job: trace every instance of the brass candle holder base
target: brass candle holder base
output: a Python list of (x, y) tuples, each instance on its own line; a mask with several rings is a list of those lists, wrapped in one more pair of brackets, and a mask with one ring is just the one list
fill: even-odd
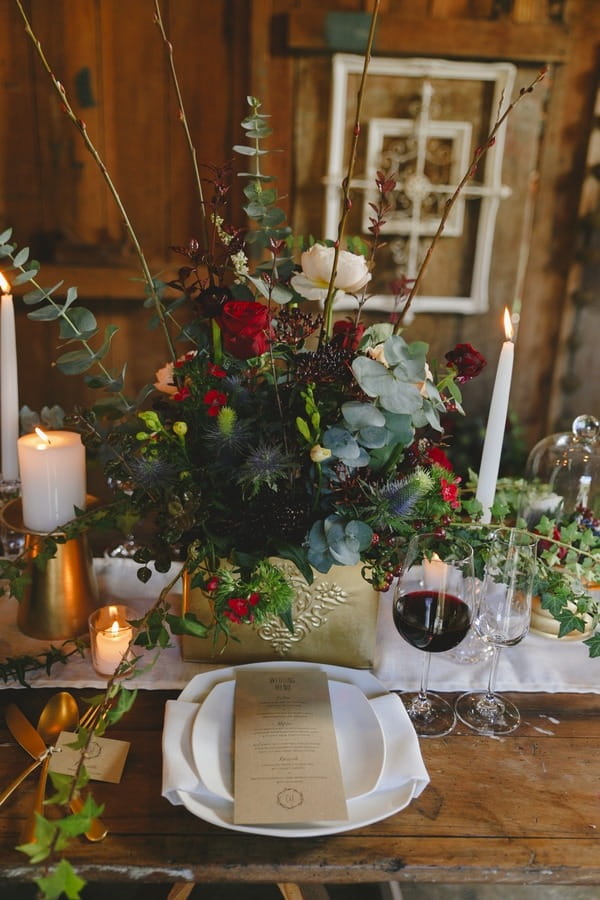
[[(19, 629), (28, 636), (45, 640), (65, 640), (75, 638), (87, 633), (89, 616), (100, 604), (96, 579), (86, 535), (81, 535), (58, 545), (56, 555), (41, 566), (36, 561), (42, 550), (46, 535), (28, 531), (23, 522), (21, 498), (7, 502), (1, 511), (2, 519), (9, 528), (25, 535), (24, 557), (27, 562), (27, 574), (30, 580), (19, 603), (17, 622)], [(95, 502), (95, 498), (88, 496), (87, 501), (88, 506)]]

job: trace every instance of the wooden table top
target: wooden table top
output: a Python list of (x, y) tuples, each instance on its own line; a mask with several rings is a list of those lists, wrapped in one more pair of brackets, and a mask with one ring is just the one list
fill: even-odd
[[(600, 885), (600, 695), (585, 694), (512, 694), (524, 717), (520, 729), (503, 739), (481, 737), (460, 726), (450, 737), (422, 741), (422, 752), (432, 783), (407, 809), (378, 823), (343, 834), (316, 838), (286, 839), (241, 834), (208, 824), (161, 798), (161, 735), (165, 702), (174, 692), (141, 691), (134, 707), (108, 735), (132, 742), (121, 785), (93, 782), (94, 798), (107, 806), (103, 817), (111, 833), (98, 845), (76, 838), (66, 855), (87, 881), (208, 882), (264, 882), (327, 883), (395, 881), (402, 882)], [(38, 873), (15, 848), (24, 818), (31, 805), (36, 778), (30, 778), (0, 809), (0, 883), (29, 880)], [(3, 708), (15, 701), (35, 723), (50, 690), (0, 690), (0, 719), (1, 789), (21, 771), (28, 759), (4, 726)], [(96, 693), (90, 689), (72, 692), (83, 697)]]

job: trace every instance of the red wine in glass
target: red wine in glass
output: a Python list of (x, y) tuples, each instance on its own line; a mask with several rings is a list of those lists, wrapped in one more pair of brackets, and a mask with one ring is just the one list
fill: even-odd
[(444, 652), (456, 646), (465, 638), (470, 626), (471, 616), (469, 606), (459, 598), (450, 594), (429, 590), (416, 590), (399, 597), (393, 607), (393, 617), (396, 628), (403, 638), (415, 648), (429, 652)]
[(453, 707), (446, 699), (427, 690), (429, 666), (433, 654), (450, 650), (462, 642), (468, 632), (475, 603), (473, 555), (472, 547), (459, 537), (448, 541), (433, 534), (414, 534), (405, 550), (401, 545), (400, 573), (395, 585), (392, 607), (393, 620), (397, 631), (404, 641), (423, 653), (420, 687), (417, 692), (402, 691), (401, 696), (409, 716), (420, 737), (436, 737), (448, 734), (454, 727), (456, 718)]

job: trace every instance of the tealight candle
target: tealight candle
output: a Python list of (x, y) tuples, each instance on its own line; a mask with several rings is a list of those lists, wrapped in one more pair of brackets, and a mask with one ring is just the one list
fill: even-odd
[(96, 610), (91, 615), (89, 620), (90, 644), (93, 665), (98, 674), (112, 676), (120, 665), (129, 654), (129, 648), (134, 636), (133, 628), (127, 620), (134, 615), (123, 605), (110, 605)]
[(476, 498), (483, 506), (482, 522), (489, 523), (491, 519), (491, 508), (494, 502), (508, 408), (514, 358), (513, 330), (509, 312), (505, 308), (504, 321), (506, 340), (502, 346), (491, 401), (477, 485)]
[(15, 322), (13, 300), (9, 284), (0, 272), (0, 395), (1, 467), (2, 476), (5, 481), (16, 481), (19, 476), (17, 449), (17, 442), (19, 434), (19, 416), (17, 360)]
[(86, 494), (85, 449), (78, 433), (66, 431), (43, 431), (36, 429), (35, 433), (22, 436), (18, 441), (18, 456), (21, 475), (23, 518), (24, 526), (31, 531), (45, 533), (51, 532), (75, 517), (75, 507), (85, 509)]

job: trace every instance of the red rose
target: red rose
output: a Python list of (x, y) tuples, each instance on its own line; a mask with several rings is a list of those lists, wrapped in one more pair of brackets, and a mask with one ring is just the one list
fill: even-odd
[(446, 353), (445, 356), (449, 367), (454, 369), (457, 373), (456, 381), (460, 384), (464, 383), (479, 375), (487, 363), (484, 357), (469, 343), (458, 343), (454, 349)]
[(427, 456), (430, 462), (439, 466), (449, 471), (452, 471), (453, 467), (445, 452), (438, 446), (432, 446), (427, 449)]
[(269, 321), (269, 313), (268, 308), (259, 303), (250, 301), (228, 301), (223, 307), (221, 315), (216, 320), (221, 330), (224, 349), (233, 356), (239, 359), (246, 359), (260, 355), (268, 349), (272, 333)]
[(365, 325), (361, 323), (357, 325), (350, 319), (336, 321), (333, 326), (333, 336), (336, 343), (343, 349), (352, 351), (356, 350), (365, 331)]
[(227, 373), (224, 369), (216, 364), (209, 362), (207, 368), (208, 373), (213, 376), (219, 378), (226, 377)]

